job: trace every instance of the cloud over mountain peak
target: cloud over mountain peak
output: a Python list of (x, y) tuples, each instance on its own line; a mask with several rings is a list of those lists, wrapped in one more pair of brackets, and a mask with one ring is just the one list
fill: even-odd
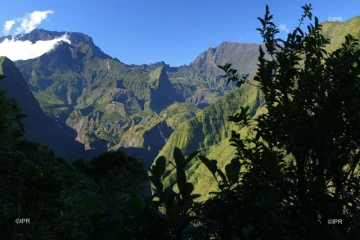
[(59, 42), (64, 41), (70, 44), (69, 36), (65, 33), (63, 36), (50, 40), (45, 41), (39, 40), (34, 43), (28, 40), (22, 41), (14, 38), (10, 39), (6, 39), (0, 43), (0, 56), (5, 56), (13, 61), (20, 60), (26, 60), (38, 57), (54, 49)]

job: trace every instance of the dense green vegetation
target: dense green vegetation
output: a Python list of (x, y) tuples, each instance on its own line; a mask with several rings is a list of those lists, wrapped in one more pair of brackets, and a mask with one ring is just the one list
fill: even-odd
[[(120, 151), (104, 153), (96, 157), (89, 162), (82, 159), (77, 160), (71, 164), (61, 158), (57, 158), (52, 151), (35, 142), (21, 140), (24, 130), (23, 120), (24, 116), (15, 101), (7, 99), (4, 91), (0, 91), (0, 162), (3, 167), (0, 171), (0, 239), (98, 239), (97, 235), (101, 233), (101, 226), (94, 211), (99, 208), (97, 200), (109, 206), (117, 206), (122, 199), (124, 207), (134, 199), (133, 195), (138, 195), (146, 189), (146, 172), (143, 164), (132, 157), (126, 156), (124, 152)], [(31, 222), (23, 225), (14, 223), (16, 218), (29, 218)]]
[[(298, 27), (284, 40), (276, 38), (278, 31), (267, 6), (264, 18), (259, 18), (261, 26), (258, 30), (264, 40), (264, 46), (259, 46), (258, 71), (249, 79), (248, 75), (243, 77), (229, 63), (219, 67), (225, 72), (225, 82), (234, 82), (240, 89), (229, 94), (222, 103), (224, 108), (232, 109), (237, 107), (238, 111), (230, 116), (220, 116), (219, 106), (207, 108), (179, 127), (190, 125), (208, 135), (228, 122), (232, 132), (226, 135), (226, 129), (221, 129), (221, 138), (214, 135), (201, 145), (192, 144), (194, 149), (173, 148), (156, 159), (147, 178), (143, 164), (121, 151), (103, 153), (89, 161), (79, 159), (72, 163), (56, 157), (52, 151), (34, 142), (21, 140), (24, 130), (22, 122), (24, 116), (15, 102), (6, 98), (5, 92), (0, 91), (0, 160), (3, 167), (0, 171), (0, 237), (4, 239), (227, 239), (360, 239), (360, 94), (360, 56), (359, 41), (349, 34), (339, 48), (330, 53), (324, 49), (329, 42), (321, 33), (322, 28), (316, 17), (306, 33), (300, 27), (306, 18), (312, 19), (311, 6), (305, 5)], [(199, 201), (200, 195), (196, 193), (194, 180), (207, 177), (205, 172), (192, 168), (201, 164), (207, 171), (207, 175), (213, 178), (213, 189), (204, 190), (208, 197)], [(198, 136), (187, 137), (189, 129), (184, 128), (177, 136), (190, 142)], [(256, 92), (255, 102), (244, 97), (245, 89)], [(31, 218), (31, 224), (15, 224), (15, 218)], [(331, 219), (341, 219), (343, 224), (328, 224)], [(231, 149), (225, 147), (225, 138), (230, 140)], [(211, 159), (217, 156), (232, 158), (227, 160)], [(154, 188), (151, 194), (147, 191), (150, 183)], [(175, 142), (182, 148), (185, 141)], [(210, 147), (211, 151), (204, 151), (203, 147)], [(220, 154), (221, 149), (228, 149)]]
[[(150, 132), (159, 135), (163, 130), (155, 132), (162, 120), (173, 130), (182, 122), (194, 116), (197, 111), (215, 102), (234, 86), (227, 85), (220, 75), (221, 71), (215, 64), (224, 64), (226, 59), (231, 60), (237, 60), (235, 65), (246, 72), (254, 72), (256, 68), (258, 44), (242, 44), (225, 42), (203, 53), (188, 66), (176, 67), (171, 67), (163, 62), (147, 65), (127, 65), (104, 54), (92, 41), (90, 37), (80, 33), (68, 33), (71, 41), (71, 45), (64, 42), (58, 45), (54, 50), (38, 58), (15, 62), (42, 108), (48, 116), (54, 119), (66, 129), (70, 127), (69, 133), (76, 132), (76, 140), (84, 145), (85, 149), (94, 149), (99, 151), (114, 150), (124, 147), (147, 149), (152, 142), (147, 142), (143, 133)], [(66, 33), (37, 29), (32, 32), (19, 37), (24, 40), (52, 39)], [(149, 158), (138, 154), (142, 161), (152, 161), (166, 143), (162, 140), (160, 148), (154, 149)], [(185, 110), (190, 112), (184, 114)], [(169, 135), (163, 137), (168, 139)]]
[[(227, 116), (235, 114), (239, 109), (238, 105), (245, 106), (249, 106), (252, 116), (255, 112), (261, 113), (265, 110), (263, 107), (263, 98), (260, 90), (250, 85), (242, 85), (239, 89), (234, 91), (231, 96), (229, 93), (222, 97), (215, 103), (205, 109), (196, 116), (189, 121), (184, 121), (174, 132), (158, 155), (171, 159), (173, 147), (177, 145), (186, 155), (200, 148), (202, 153), (212, 159), (217, 159), (218, 163), (221, 168), (225, 167), (235, 155), (235, 149), (231, 148), (228, 143), (231, 135), (231, 130), (237, 130), (231, 122), (226, 121)], [(355, 37), (360, 39), (360, 15), (345, 22), (324, 22), (321, 32), (325, 37), (331, 40), (330, 44), (325, 45), (324, 49), (330, 53), (341, 46), (347, 34), (351, 34)], [(194, 192), (198, 193), (203, 196), (199, 199), (207, 198), (208, 189), (217, 190), (215, 181), (210, 175), (206, 174), (206, 167), (195, 160), (189, 164), (188, 175), (192, 183), (196, 183)], [(225, 119), (209, 127), (217, 131), (205, 131), (197, 126), (209, 126), (209, 119), (214, 115), (220, 116), (217, 119)], [(248, 73), (238, 66), (241, 61), (233, 59), (236, 64), (231, 65), (242, 73)], [(249, 134), (248, 128), (245, 127), (240, 130), (243, 137)], [(195, 140), (193, 137), (193, 132), (200, 133)], [(269, 59), (269, 54), (265, 51), (265, 58)], [(185, 128), (189, 134), (183, 134)], [(231, 58), (235, 57), (229, 52)], [(217, 139), (214, 141), (209, 141), (209, 139)], [(205, 54), (198, 58), (204, 58)]]
[[(31, 140), (46, 145), (54, 151), (58, 157), (64, 158), (70, 161), (72, 161), (79, 157), (85, 158), (85, 153), (84, 148), (81, 143), (76, 142), (73, 136), (69, 135), (65, 129), (48, 117), (46, 115), (33, 95), (19, 70), (17, 69), (15, 64), (9, 59), (5, 57), (0, 57), (0, 75), (6, 75), (6, 78), (0, 81), (0, 89), (5, 91), (8, 98), (12, 98), (17, 101), (19, 106), (27, 116), (24, 123), (25, 127), (24, 139)], [(94, 156), (95, 154), (87, 152), (86, 155), (91, 155), (90, 158)]]

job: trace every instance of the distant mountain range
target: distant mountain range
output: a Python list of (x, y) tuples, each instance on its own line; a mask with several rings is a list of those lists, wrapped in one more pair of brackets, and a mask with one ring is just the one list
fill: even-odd
[[(264, 112), (262, 95), (257, 88), (251, 85), (243, 85), (241, 88), (231, 91), (221, 98), (214, 104), (206, 108), (200, 112), (193, 118), (183, 122), (173, 133), (161, 151), (158, 156), (164, 156), (168, 159), (172, 159), (172, 152), (174, 147), (178, 147), (187, 155), (197, 150), (210, 159), (217, 159), (219, 168), (224, 168), (231, 160), (235, 155), (235, 148), (230, 146), (229, 141), (231, 130), (237, 130), (243, 137), (248, 134), (247, 129), (241, 129), (226, 120), (228, 116), (236, 113), (240, 108), (240, 106), (249, 106), (252, 115), (258, 114)], [(322, 32), (324, 36), (330, 39), (330, 44), (325, 48), (329, 53), (338, 48), (345, 40), (345, 35), (350, 34), (360, 40), (360, 16), (349, 19), (347, 22), (328, 22), (322, 23)], [(195, 192), (203, 195), (199, 200), (208, 198), (207, 193), (213, 190), (217, 190), (215, 186), (214, 179), (208, 171), (206, 167), (198, 161), (193, 161), (190, 165), (187, 174), (191, 182), (195, 183)], [(174, 176), (169, 174), (166, 179), (171, 182)]]
[(97, 153), (93, 151), (85, 151), (81, 144), (77, 142), (64, 130), (62, 126), (52, 119), (46, 116), (31, 92), (28, 87), (20, 72), (12, 61), (5, 57), (0, 57), (0, 73), (7, 77), (0, 81), (0, 89), (5, 90), (8, 98), (13, 98), (17, 100), (19, 105), (27, 116), (25, 120), (25, 128), (26, 132), (24, 137), (48, 146), (50, 148), (60, 157), (62, 157), (68, 160), (74, 160), (77, 158), (86, 158), (94, 156)]
[[(98, 152), (122, 148), (130, 154), (140, 158), (149, 166), (159, 153), (171, 158), (172, 147), (178, 146), (187, 154), (199, 148), (205, 153), (214, 156), (221, 156), (221, 146), (226, 147), (231, 126), (226, 120), (228, 115), (235, 113), (241, 105), (250, 105), (254, 115), (261, 104), (261, 95), (249, 85), (237, 90), (232, 84), (227, 85), (221, 77), (223, 73), (217, 66), (230, 62), (242, 74), (253, 74), (257, 68), (257, 61), (259, 44), (249, 44), (224, 42), (215, 48), (210, 48), (198, 56), (191, 64), (178, 67), (171, 67), (164, 62), (160, 62), (148, 65), (128, 65), (102, 52), (89, 36), (82, 33), (47, 31), (43, 29), (36, 29), (29, 33), (15, 38), (21, 41), (28, 40), (34, 43), (39, 40), (51, 40), (67, 34), (71, 43), (61, 42), (53, 50), (34, 59), (16, 61), (15, 64), (41, 108), (45, 113), (50, 122), (56, 125), (67, 138), (66, 142), (73, 148), (73, 155), (80, 156), (86, 149)], [(327, 48), (330, 50), (339, 45), (344, 38), (345, 33), (351, 33), (356, 37), (360, 38), (360, 17), (355, 17), (345, 23), (329, 22), (323, 24), (323, 33), (334, 42)], [(28, 137), (34, 140), (40, 129), (28, 132)], [(56, 152), (66, 156), (66, 147), (59, 147)], [(3, 69), (9, 68), (14, 69), (6, 58)], [(43, 121), (28, 118), (28, 122)], [(49, 134), (49, 138), (56, 138), (57, 134)], [(0, 42), (4, 41), (7, 37), (1, 37)], [(7, 89), (18, 87), (8, 85)], [(44, 115), (38, 111), (35, 115)], [(81, 148), (73, 147), (80, 144)], [(54, 143), (54, 147), (60, 145)]]
[[(171, 67), (163, 62), (146, 65), (127, 65), (102, 52), (93, 42), (90, 36), (80, 33), (47, 31), (42, 29), (36, 29), (29, 33), (14, 38), (20, 41), (28, 40), (34, 43), (39, 40), (51, 40), (67, 34), (71, 43), (61, 42), (53, 50), (35, 59), (15, 61), (16, 66), (21, 72), (30, 89), (47, 116), (53, 119), (87, 150), (94, 149), (98, 151), (115, 150), (121, 148), (125, 148), (148, 164), (152, 163), (153, 159), (163, 147), (173, 131), (181, 122), (194, 116), (197, 112), (215, 102), (228, 91), (232, 89), (233, 85), (227, 86), (221, 76), (221, 71), (217, 68), (217, 64), (224, 64), (229, 61), (234, 61), (236, 67), (245, 73), (251, 73), (256, 70), (258, 44), (243, 44), (224, 42), (216, 48), (210, 48), (193, 61), (189, 66)], [(0, 41), (4, 41), (4, 36)]]

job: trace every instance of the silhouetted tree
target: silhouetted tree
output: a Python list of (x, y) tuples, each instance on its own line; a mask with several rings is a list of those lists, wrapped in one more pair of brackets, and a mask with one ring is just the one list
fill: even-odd
[[(233, 122), (245, 125), (251, 133), (251, 137), (244, 138), (235, 132), (232, 133), (231, 142), (237, 149), (236, 157), (225, 173), (236, 174), (238, 183), (232, 184), (230, 180), (222, 182), (222, 192), (213, 201), (222, 200), (220, 204), (222, 212), (226, 212), (229, 220), (220, 221), (219, 234), (225, 239), (231, 236), (244, 236), (244, 232), (252, 238), (259, 237), (263, 239), (270, 235), (280, 238), (290, 237), (294, 239), (356, 239), (360, 237), (359, 224), (359, 199), (360, 115), (360, 54), (358, 40), (349, 35), (345, 36), (345, 41), (339, 49), (329, 54), (325, 51), (325, 46), (330, 43), (321, 33), (321, 26), (315, 16), (315, 23), (307, 26), (308, 34), (303, 32), (301, 25), (305, 18), (312, 19), (311, 5), (304, 5), (304, 13), (297, 28), (284, 40), (275, 37), (278, 32), (267, 5), (265, 17), (259, 19), (263, 27), (257, 29), (263, 37), (267, 53), (271, 56), (270, 60), (265, 58), (265, 52), (261, 46), (257, 73), (253, 80), (262, 91), (265, 101), (266, 112), (255, 119), (250, 119), (247, 108), (241, 108), (241, 112), (229, 118)], [(241, 79), (236, 70), (231, 68), (231, 63), (220, 67), (224, 70), (229, 81), (238, 81), (239, 85), (246, 83), (248, 79)], [(342, 219), (341, 225), (328, 224), (329, 219)], [(302, 41), (298, 41), (298, 34), (302, 37)]]

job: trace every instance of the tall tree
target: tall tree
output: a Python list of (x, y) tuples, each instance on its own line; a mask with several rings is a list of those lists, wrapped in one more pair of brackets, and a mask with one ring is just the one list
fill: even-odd
[[(241, 108), (241, 112), (229, 118), (230, 120), (248, 127), (252, 137), (243, 138), (233, 131), (231, 141), (237, 149), (237, 157), (232, 161), (238, 162), (240, 181), (234, 188), (237, 208), (241, 212), (229, 213), (233, 216), (240, 213), (249, 218), (240, 226), (244, 227), (249, 223), (254, 229), (252, 233), (263, 238), (274, 231), (279, 237), (289, 236), (308, 239), (313, 238), (359, 238), (359, 199), (360, 121), (360, 53), (358, 41), (350, 35), (346, 36), (342, 47), (331, 53), (326, 53), (325, 46), (330, 43), (321, 33), (321, 27), (316, 16), (314, 23), (307, 26), (307, 34), (301, 27), (306, 18), (312, 20), (311, 4), (302, 7), (304, 11), (297, 28), (284, 40), (275, 37), (279, 31), (274, 23), (268, 7), (264, 18), (258, 18), (262, 26), (258, 30), (263, 38), (267, 50), (259, 47), (260, 54), (257, 74), (253, 79), (264, 95), (266, 112), (252, 121), (246, 108)], [(249, 80), (239, 77), (239, 73), (229, 64), (220, 67), (225, 71), (228, 81), (237, 81), (240, 86)], [(340, 219), (343, 223), (339, 225), (331, 224), (333, 219)], [(230, 229), (231, 224), (226, 228), (230, 232), (236, 232), (236, 228)], [(265, 59), (265, 51), (270, 55), (271, 59)], [(226, 195), (225, 200), (231, 195)]]

